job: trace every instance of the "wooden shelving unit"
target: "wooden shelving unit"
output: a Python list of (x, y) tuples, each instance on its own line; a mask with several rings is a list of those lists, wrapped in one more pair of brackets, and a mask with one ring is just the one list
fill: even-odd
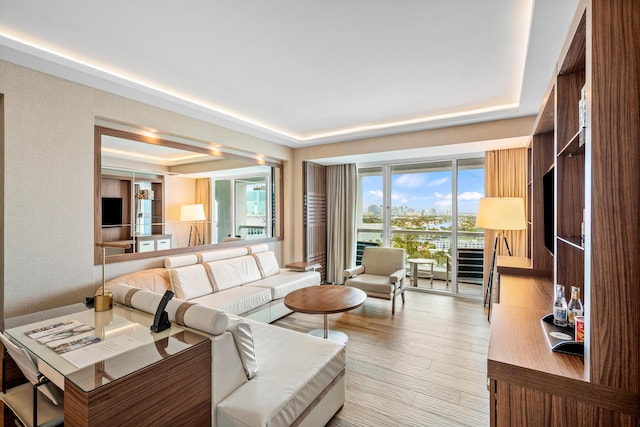
[[(640, 311), (637, 307), (640, 297), (640, 230), (638, 189), (640, 185), (640, 83), (640, 3), (636, 0), (582, 0), (580, 4), (535, 126), (530, 148), (530, 250), (535, 277), (511, 273), (501, 276), (499, 303), (493, 309), (488, 365), (491, 393), (491, 425), (640, 425)], [(555, 283), (565, 284), (568, 300), (570, 286), (580, 286), (585, 308), (585, 354), (583, 358), (554, 353), (549, 349), (539, 325), (540, 314), (551, 312), (553, 289)], [(542, 177), (549, 169), (554, 171), (555, 198), (553, 256), (544, 246)], [(579, 106), (583, 85), (585, 89), (586, 120), (580, 121)], [(552, 272), (553, 278), (544, 278), (544, 272)]]

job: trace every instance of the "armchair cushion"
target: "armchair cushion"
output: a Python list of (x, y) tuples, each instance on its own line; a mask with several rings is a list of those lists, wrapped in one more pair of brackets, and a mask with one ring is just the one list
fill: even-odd
[(395, 285), (391, 281), (389, 276), (382, 276), (363, 273), (365, 274), (360, 274), (355, 277), (347, 279), (344, 286), (350, 286), (358, 288), (366, 292), (373, 292), (377, 293), (390, 294), (394, 292)]
[(366, 274), (389, 276), (398, 270), (404, 268), (404, 259), (405, 253), (403, 249), (399, 248), (366, 247), (364, 250), (362, 260), (362, 265)]

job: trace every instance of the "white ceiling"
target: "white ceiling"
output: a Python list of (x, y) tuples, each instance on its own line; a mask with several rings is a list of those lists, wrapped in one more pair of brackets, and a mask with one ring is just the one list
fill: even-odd
[(296, 147), (458, 124), (529, 115), (537, 113), (577, 4), (577, 0), (534, 0), (500, 0), (261, 0), (239, 1), (203, 0), (113, 0), (100, 2), (83, 0), (0, 0), (0, 58), (176, 111), (289, 146)]

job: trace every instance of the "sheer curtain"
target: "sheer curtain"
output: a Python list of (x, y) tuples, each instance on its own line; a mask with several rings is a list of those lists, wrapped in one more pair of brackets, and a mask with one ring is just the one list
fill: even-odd
[[(485, 197), (523, 197), (526, 201), (527, 177), (527, 148), (522, 148), (502, 150), (487, 151), (485, 155)], [(513, 256), (526, 256), (526, 230), (504, 231)], [(485, 248), (492, 248), (496, 231), (492, 230), (485, 230)], [(491, 253), (485, 251), (484, 264), (484, 273), (487, 278), (491, 260)], [(501, 240), (497, 249), (497, 255), (504, 255), (508, 253)]]
[(206, 245), (212, 243), (211, 234), (212, 214), (211, 209), (212, 189), (211, 178), (201, 178), (196, 180), (195, 185), (195, 203), (203, 205), (205, 214), (206, 221), (201, 224), (198, 224), (198, 228), (200, 229), (203, 242)]
[(355, 248), (356, 217), (357, 179), (357, 169), (355, 164), (328, 166), (326, 170), (326, 202), (327, 224), (327, 283), (343, 284), (344, 280), (342, 273), (345, 268), (351, 267), (354, 262)]

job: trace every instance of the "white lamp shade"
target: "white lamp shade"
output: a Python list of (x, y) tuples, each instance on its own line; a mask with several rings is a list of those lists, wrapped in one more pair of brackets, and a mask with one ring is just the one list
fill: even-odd
[(187, 205), (182, 205), (181, 208), (180, 221), (203, 221), (206, 219), (204, 209), (202, 204), (189, 204)]
[(521, 230), (526, 229), (526, 224), (523, 198), (505, 197), (493, 197), (489, 198), (483, 198), (479, 200), (478, 214), (476, 224), (478, 227), (492, 230)]

